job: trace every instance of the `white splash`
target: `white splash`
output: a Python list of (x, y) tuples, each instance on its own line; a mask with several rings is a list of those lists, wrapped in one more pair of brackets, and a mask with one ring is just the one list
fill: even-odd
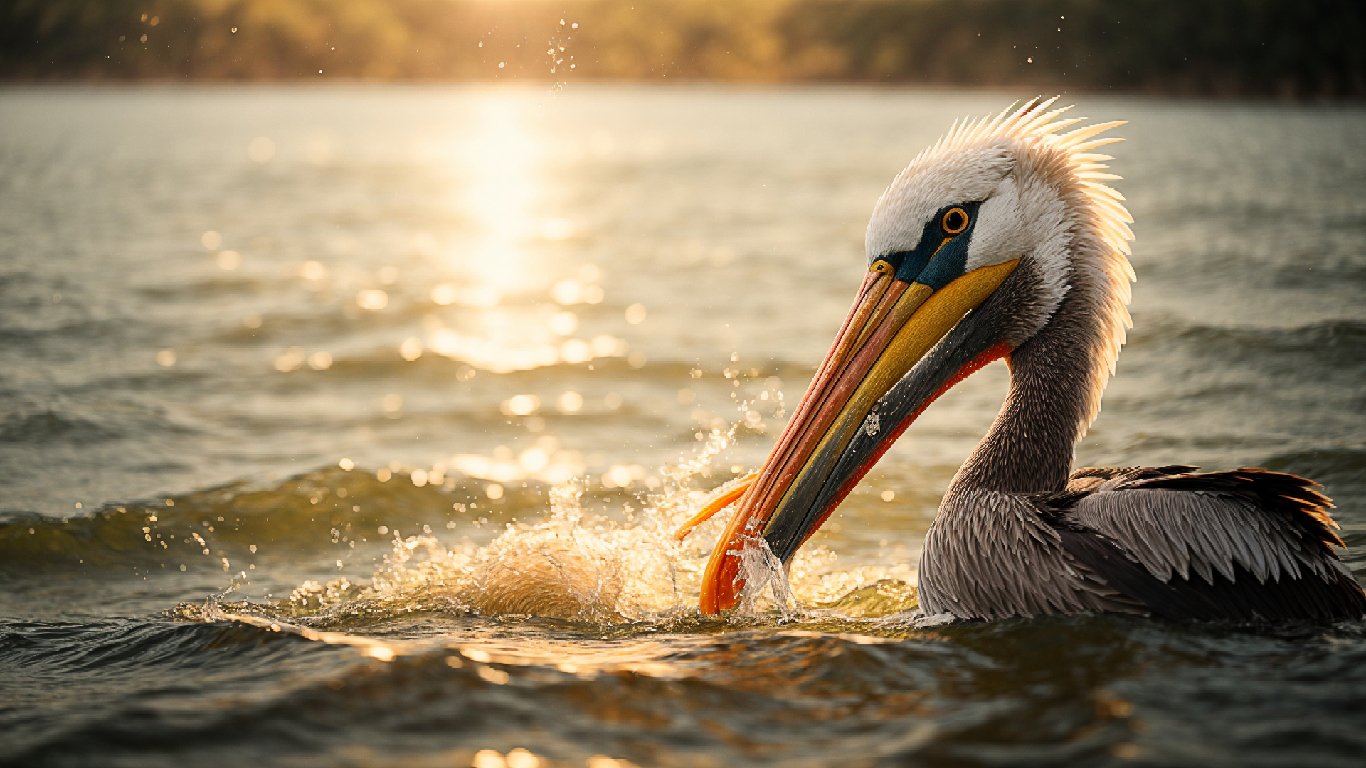
[[(697, 617), (702, 575), (713, 544), (722, 534), (728, 515), (717, 515), (679, 543), (674, 532), (712, 497), (712, 492), (696, 488), (733, 440), (733, 430), (713, 430), (700, 444), (697, 454), (659, 473), (656, 493), (643, 501), (643, 508), (623, 514), (593, 508), (580, 480), (553, 487), (548, 510), (541, 517), (508, 524), (495, 538), (482, 545), (469, 539), (445, 543), (432, 533), (406, 537), (395, 531), (391, 550), (366, 583), (340, 578), (324, 583), (310, 580), (294, 590), (285, 607), (294, 616), (311, 616), (323, 622), (360, 615), (372, 617), (427, 611), (473, 612), (485, 615), (525, 615), (604, 624), (635, 622), (661, 623)], [(805, 547), (786, 569), (761, 540), (741, 553), (741, 568), (748, 586), (731, 618), (792, 620), (804, 616), (804, 607), (828, 603), (875, 582), (908, 578), (906, 565), (871, 565), (849, 569), (838, 568), (835, 555), (823, 547)]]
[(880, 416), (875, 412), (871, 412), (865, 419), (863, 426), (863, 430), (868, 437), (876, 437), (880, 431)]
[(744, 544), (739, 551), (731, 551), (740, 557), (739, 577), (745, 582), (735, 614), (739, 617), (754, 617), (775, 609), (783, 620), (791, 619), (797, 614), (798, 606), (787, 573), (780, 559), (773, 552), (763, 537), (753, 537), (744, 540)]

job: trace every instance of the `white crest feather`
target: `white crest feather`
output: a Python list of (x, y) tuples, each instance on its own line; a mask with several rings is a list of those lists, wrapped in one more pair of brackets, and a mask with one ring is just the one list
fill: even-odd
[[(868, 229), (868, 256), (910, 248), (918, 239), (929, 216), (944, 205), (990, 198), (999, 189), (1037, 196), (1044, 186), (1055, 210), (1060, 204), (1070, 242), (1062, 249), (1055, 215), (1031, 217), (1024, 213), (1024, 227), (1034, 226), (1035, 241), (1049, 245), (1038, 249), (1040, 290), (1054, 306), (1081, 278), (1096, 289), (1088, 300), (1096, 324), (1090, 345), (1094, 353), (1095, 379), (1083, 429), (1099, 411), (1100, 395), (1111, 373), (1131, 322), (1127, 309), (1134, 274), (1129, 261), (1132, 217), (1123, 203), (1124, 197), (1106, 183), (1121, 178), (1109, 170), (1110, 155), (1096, 151), (1123, 140), (1106, 133), (1126, 123), (1119, 121), (1088, 123), (1084, 117), (1067, 116), (1071, 106), (1056, 106), (1057, 96), (1020, 102), (993, 116), (958, 120), (939, 140), (919, 154), (895, 179), (879, 200)], [(979, 231), (983, 249), (1003, 239), (995, 233)], [(984, 215), (977, 226), (988, 224)], [(1016, 254), (999, 254), (1002, 259)]]

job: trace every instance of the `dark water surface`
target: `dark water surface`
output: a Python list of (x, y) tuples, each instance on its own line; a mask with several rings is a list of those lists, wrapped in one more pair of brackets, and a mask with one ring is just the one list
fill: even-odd
[[(710, 490), (760, 462), (829, 342), (862, 274), (862, 231), (873, 202), (892, 175), (957, 117), (1000, 110), (1012, 96), (894, 92), (572, 89), (561, 91), (424, 88), (0, 90), (0, 764), (9, 765), (887, 765), (1051, 765), (1360, 766), (1366, 747), (1366, 626), (1239, 629), (1101, 617), (944, 626), (915, 615), (914, 564), (941, 491), (995, 414), (1007, 374), (991, 367), (940, 400), (885, 458), (793, 566), (792, 604), (759, 603), (728, 624), (696, 617), (697, 580), (718, 521), (677, 545), (668, 534)], [(1134, 330), (1079, 464), (1257, 465), (1314, 476), (1336, 500), (1351, 569), (1366, 576), (1366, 110), (1085, 97), (1081, 114), (1129, 121), (1115, 166), (1136, 221)]]

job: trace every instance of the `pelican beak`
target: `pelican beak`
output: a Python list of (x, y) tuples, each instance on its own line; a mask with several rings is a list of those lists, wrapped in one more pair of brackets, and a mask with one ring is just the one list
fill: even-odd
[[(1007, 355), (1005, 345), (995, 344), (972, 354), (925, 356), (969, 313), (981, 305), (1019, 264), (1017, 259), (968, 271), (938, 288), (870, 270), (837, 337), (778, 443), (740, 500), (737, 511), (713, 551), (704, 574), (700, 602), (701, 613), (713, 615), (736, 606), (743, 587), (739, 556), (747, 546), (762, 546), (760, 538), (785, 565), (899, 435), (935, 397), (989, 361)], [(919, 379), (916, 394), (890, 409), (879, 405), (903, 379)]]

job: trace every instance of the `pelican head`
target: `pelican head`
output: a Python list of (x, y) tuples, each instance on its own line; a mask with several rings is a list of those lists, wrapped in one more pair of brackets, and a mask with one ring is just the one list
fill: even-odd
[(736, 514), (708, 563), (701, 599), (704, 614), (735, 606), (742, 584), (738, 553), (762, 539), (785, 564), (912, 421), (939, 395), (990, 361), (1011, 357), (1049, 326), (1077, 284), (1096, 285), (1079, 309), (1092, 319), (1071, 332), (1091, 357), (1078, 391), (1076, 425), (1065, 426), (1074, 442), (1092, 421), (1127, 325), (1129, 221), (1118, 194), (1105, 185), (1107, 156), (1094, 151), (1118, 139), (1097, 136), (1120, 123), (1086, 124), (1082, 118), (1067, 118), (1049, 99), (955, 126), (895, 178), (874, 207), (866, 236), (867, 272), (843, 326), (777, 445), (742, 497)]

